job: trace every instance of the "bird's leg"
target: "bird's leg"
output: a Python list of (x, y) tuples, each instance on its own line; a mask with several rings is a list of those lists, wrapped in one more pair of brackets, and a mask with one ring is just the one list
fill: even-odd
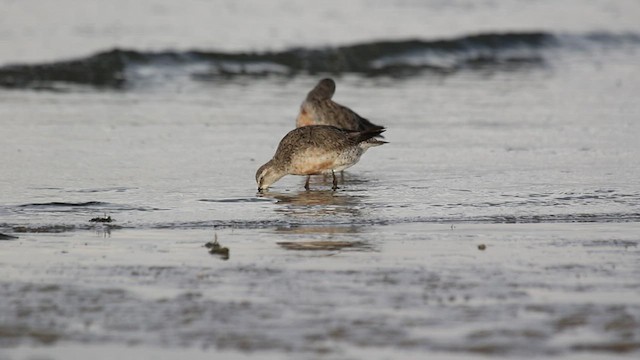
[(338, 189), (337, 183), (337, 179), (334, 171), (332, 170), (333, 181), (333, 185), (332, 189), (334, 190)]
[(304, 188), (307, 190), (309, 190), (309, 187), (310, 175), (308, 175), (305, 183)]
[(344, 182), (344, 171), (342, 171), (344, 170), (340, 171), (340, 179), (343, 184)]

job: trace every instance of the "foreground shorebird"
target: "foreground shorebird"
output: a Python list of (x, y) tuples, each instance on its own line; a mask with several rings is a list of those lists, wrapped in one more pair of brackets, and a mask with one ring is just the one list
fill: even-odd
[(301, 106), (300, 111), (296, 120), (296, 127), (300, 127), (312, 125), (331, 125), (342, 129), (359, 131), (376, 130), (382, 130), (384, 127), (372, 123), (359, 115), (350, 109), (337, 103), (332, 100), (336, 87), (335, 82), (329, 78), (325, 78), (318, 83), (308, 94)]
[(297, 128), (289, 132), (281, 141), (272, 159), (258, 169), (256, 176), (259, 191), (264, 190), (284, 176), (289, 174), (294, 175), (307, 175), (305, 189), (309, 190), (309, 183), (310, 175), (325, 174), (331, 173), (333, 177), (333, 190), (337, 189), (337, 180), (334, 171), (340, 171), (352, 166), (358, 162), (362, 154), (370, 147), (382, 145), (387, 142), (373, 139), (385, 130), (381, 129), (362, 131), (351, 131), (343, 130), (333, 126), (319, 125)]

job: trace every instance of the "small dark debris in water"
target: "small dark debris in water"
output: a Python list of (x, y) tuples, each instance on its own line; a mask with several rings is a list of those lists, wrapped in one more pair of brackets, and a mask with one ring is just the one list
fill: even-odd
[(214, 241), (205, 243), (205, 247), (209, 249), (209, 253), (211, 254), (218, 255), (224, 260), (228, 260), (229, 258), (229, 249), (220, 245), (217, 239), (217, 234), (215, 234), (214, 237)]
[(106, 216), (102, 217), (95, 217), (89, 220), (90, 222), (105, 223), (110, 223), (114, 220), (109, 216), (104, 215)]
[(0, 240), (14, 240), (19, 238), (17, 236), (9, 235), (1, 233), (0, 234)]
[(478, 249), (482, 251), (486, 249), (486, 245), (484, 244), (480, 244), (479, 246), (478, 244)]

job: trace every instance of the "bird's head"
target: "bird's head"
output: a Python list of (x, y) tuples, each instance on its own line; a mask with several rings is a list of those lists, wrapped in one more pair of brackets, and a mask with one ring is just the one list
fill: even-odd
[(256, 173), (256, 181), (258, 185), (258, 191), (262, 191), (267, 189), (271, 185), (277, 181), (285, 175), (285, 173), (276, 168), (271, 161), (269, 161), (258, 169)]

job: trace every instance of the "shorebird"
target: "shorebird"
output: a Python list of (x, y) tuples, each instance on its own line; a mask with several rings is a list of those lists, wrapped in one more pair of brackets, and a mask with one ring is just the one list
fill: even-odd
[(332, 98), (335, 92), (336, 86), (334, 80), (326, 78), (320, 81), (308, 94), (306, 98), (301, 105), (300, 111), (296, 120), (296, 127), (300, 127), (312, 125), (331, 125), (342, 129), (359, 131), (374, 130), (382, 130), (384, 127), (372, 123), (359, 115), (350, 109), (333, 101)]
[(331, 173), (333, 177), (333, 190), (338, 189), (335, 171), (340, 171), (352, 166), (358, 162), (362, 154), (370, 147), (382, 145), (387, 142), (372, 138), (381, 134), (385, 129), (354, 131), (343, 130), (333, 126), (323, 125), (313, 125), (294, 129), (284, 136), (279, 145), (273, 158), (258, 169), (256, 175), (256, 181), (258, 185), (258, 191), (264, 190), (286, 175), (306, 175), (305, 189), (309, 190), (309, 183), (310, 175), (325, 174)]

